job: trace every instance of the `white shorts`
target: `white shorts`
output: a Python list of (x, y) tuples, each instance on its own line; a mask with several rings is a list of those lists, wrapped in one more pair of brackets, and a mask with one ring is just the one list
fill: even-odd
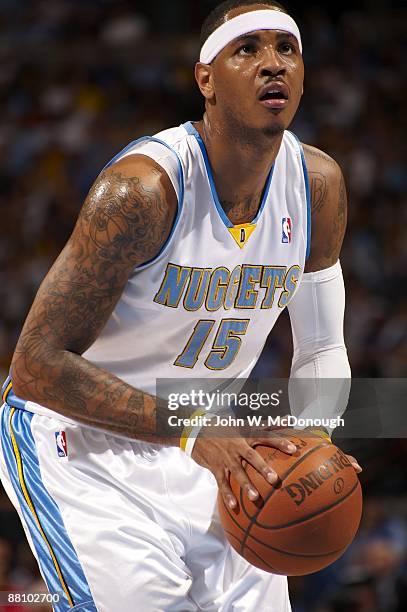
[(250, 565), (231, 548), (225, 539), (217, 514), (217, 484), (211, 473), (198, 465), (181, 451), (124, 439), (100, 431), (11, 407), (6, 404), (0, 408), (0, 472), (3, 485), (20, 516), (31, 547), (50, 592), (61, 593), (60, 602), (54, 605), (55, 611), (79, 610), (86, 612), (184, 612), (194, 611), (221, 612), (290, 612), (286, 577), (269, 574)]

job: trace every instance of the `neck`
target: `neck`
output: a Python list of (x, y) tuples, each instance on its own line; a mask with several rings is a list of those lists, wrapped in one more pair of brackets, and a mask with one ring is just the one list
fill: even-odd
[(252, 133), (248, 130), (238, 129), (223, 121), (210, 120), (206, 113), (203, 119), (195, 125), (205, 144), (208, 154), (219, 199), (227, 215), (234, 224), (249, 222), (253, 219), (260, 205), (262, 195), (269, 173), (278, 153), (283, 136), (283, 131), (273, 135), (260, 134), (257, 130)]

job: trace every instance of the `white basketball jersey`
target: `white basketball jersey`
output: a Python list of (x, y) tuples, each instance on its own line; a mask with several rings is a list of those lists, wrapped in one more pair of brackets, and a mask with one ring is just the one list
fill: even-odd
[(110, 163), (130, 154), (141, 153), (153, 157), (167, 170), (179, 197), (178, 215), (167, 243), (155, 259), (134, 270), (114, 311), (99, 337), (84, 355), (86, 359), (116, 375), (136, 388), (156, 394), (156, 379), (176, 378), (181, 379), (230, 379), (247, 377), (257, 361), (268, 335), (279, 315), (292, 298), (301, 280), (309, 241), (309, 198), (307, 176), (301, 145), (292, 133), (285, 131), (279, 152), (270, 172), (258, 213), (251, 223), (233, 226), (223, 210), (219, 201), (204, 143), (191, 123), (161, 132), (152, 140), (142, 140), (130, 145)]

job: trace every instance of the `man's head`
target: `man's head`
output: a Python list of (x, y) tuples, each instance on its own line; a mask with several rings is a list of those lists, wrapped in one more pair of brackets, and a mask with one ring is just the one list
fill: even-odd
[(273, 1), (254, 2), (249, 0), (228, 0), (214, 9), (204, 22), (201, 33), (202, 47), (200, 61), (196, 66), (196, 78), (201, 91), (206, 100), (206, 110), (210, 120), (224, 123), (233, 132), (252, 140), (261, 133), (267, 136), (280, 133), (288, 127), (296, 111), (302, 94), (303, 80), (303, 66), (300, 34), (295, 23), (281, 4)]

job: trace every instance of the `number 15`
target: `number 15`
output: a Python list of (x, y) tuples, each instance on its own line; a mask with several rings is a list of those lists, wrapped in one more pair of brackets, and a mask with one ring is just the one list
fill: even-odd
[[(205, 361), (205, 365), (208, 369), (219, 370), (227, 368), (235, 359), (242, 343), (241, 336), (245, 335), (248, 327), (250, 319), (223, 319), (220, 324), (210, 352)], [(211, 320), (200, 320), (197, 324), (183, 351), (177, 358), (173, 365), (181, 367), (192, 368), (194, 367), (209, 335), (215, 325), (215, 321)]]

